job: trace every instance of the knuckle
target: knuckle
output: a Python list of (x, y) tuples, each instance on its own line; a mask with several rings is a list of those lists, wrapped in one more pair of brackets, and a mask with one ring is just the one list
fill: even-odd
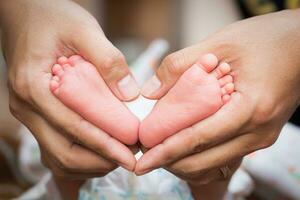
[(191, 137), (189, 141), (189, 148), (191, 148), (191, 152), (197, 153), (202, 151), (205, 150), (205, 149), (209, 143), (209, 137), (207, 132), (201, 132), (200, 133), (201, 129), (194, 127), (196, 126), (192, 126), (186, 129), (187, 130), (190, 132)]
[(265, 137), (264, 138), (261, 142), (259, 146), (259, 149), (262, 149), (267, 148), (273, 145), (276, 141), (280, 132), (278, 131), (279, 132), (275, 132), (270, 134)]
[(64, 172), (71, 172), (77, 168), (76, 160), (72, 155), (68, 154), (61, 154), (61, 155), (57, 157), (57, 164), (59, 169)]
[(112, 171), (117, 168), (117, 165), (113, 163), (108, 163), (104, 165), (103, 164), (101, 171), (99, 171), (106, 174)]
[(85, 130), (88, 130), (87, 123), (82, 117), (78, 117), (80, 118), (74, 123), (72, 122), (68, 127), (67, 125), (66, 129), (73, 142), (80, 144), (81, 144), (85, 141), (81, 141), (85, 138), (84, 136)]
[(262, 125), (266, 124), (272, 120), (274, 116), (274, 114), (276, 110), (276, 105), (275, 101), (271, 98), (264, 98), (260, 100), (259, 100), (254, 110), (254, 114), (252, 115), (251, 122), (255, 125)]
[(51, 170), (52, 173), (56, 176), (60, 178), (65, 178), (67, 177), (67, 173), (58, 166), (57, 163), (54, 163), (50, 161), (50, 163), (44, 158), (42, 156), (41, 160), (42, 164), (50, 170)]
[(14, 95), (10, 95), (9, 98), (9, 109), (11, 114), (17, 119), (22, 122), (23, 121), (22, 116), (22, 114), (24, 110), (24, 104), (23, 106), (21, 101), (20, 103), (15, 97), (12, 96)]
[[(33, 105), (36, 103), (36, 99), (40, 99), (38, 95), (34, 95), (38, 92), (36, 91), (41, 91), (40, 86), (40, 84), (36, 84), (36, 80), (32, 74), (31, 75), (27, 75), (27, 71), (23, 70), (19, 70), (16, 74), (17, 75), (10, 76), (7, 83), (9, 90), (10, 94), (14, 94), (17, 98), (26, 102)], [(38, 96), (37, 97), (37, 98), (34, 97)]]
[(201, 152), (205, 149), (206, 145), (203, 143), (203, 139), (201, 138), (200, 140), (199, 138), (197, 144), (193, 145), (193, 152), (197, 153)]
[(189, 169), (185, 168), (181, 168), (176, 170), (179, 175), (187, 178), (190, 179), (193, 177), (193, 174)]
[(43, 155), (42, 153), (41, 157), (41, 161), (42, 165), (48, 168), (50, 168), (50, 167), (46, 159)]
[(114, 49), (110, 50), (110, 54), (104, 57), (102, 63), (102, 68), (105, 70), (113, 70), (114, 68), (122, 66), (125, 62), (125, 58), (123, 54), (120, 51), (113, 48)]
[(22, 99), (29, 99), (28, 93), (29, 89), (29, 86), (28, 81), (24, 72), (18, 72), (13, 75), (9, 75), (8, 84), (9, 89), (15, 93), (18, 96)]
[(19, 114), (17, 113), (19, 113), (19, 109), (20, 109), (18, 104), (13, 100), (10, 100), (9, 103), (9, 109), (11, 114), (17, 118), (18, 118)]
[(195, 143), (190, 146), (193, 146), (193, 152), (198, 153), (204, 151), (207, 146), (208, 140), (205, 138), (207, 137), (206, 134), (199, 134), (201, 135), (197, 137), (191, 142)]
[(171, 162), (174, 158), (174, 154), (175, 156), (174, 151), (174, 149), (172, 148), (165, 148), (163, 156), (163, 159), (164, 163), (168, 163)]
[(185, 57), (184, 53), (179, 51), (180, 52), (173, 53), (167, 56), (163, 61), (164, 66), (166, 66), (169, 73), (176, 75), (181, 74), (183, 71), (183, 67), (185, 64)]
[(110, 55), (106, 56), (103, 58), (101, 63), (100, 64), (100, 70), (102, 74), (104, 79), (109, 83), (114, 82), (117, 80), (118, 80), (128, 73), (128, 70), (126, 66), (126, 61), (124, 56), (119, 50), (115, 50), (113, 49), (111, 53), (110, 51)]

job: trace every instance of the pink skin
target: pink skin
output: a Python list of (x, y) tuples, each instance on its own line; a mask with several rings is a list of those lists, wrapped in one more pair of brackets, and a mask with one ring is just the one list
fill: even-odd
[(95, 66), (88, 62), (78, 55), (74, 55), (69, 58), (64, 57), (60, 57), (57, 62), (52, 68), (52, 72), (53, 76), (50, 82), (50, 89), (55, 96), (64, 104), (71, 109), (79, 114), (88, 121), (94, 124), (105, 131), (109, 134), (123, 143), (129, 145), (135, 144), (138, 139), (139, 120), (133, 115), (121, 101), (115, 97), (107, 86), (95, 67)]
[(231, 70), (229, 64), (225, 63), (220, 63), (219, 66), (217, 57), (212, 54), (206, 54), (201, 58), (183, 74), (177, 82), (164, 97), (159, 100), (151, 112), (141, 123), (139, 131), (139, 140), (145, 147), (150, 148), (160, 143), (168, 137), (183, 129), (188, 127), (199, 121), (203, 120), (216, 112), (226, 103), (230, 100), (231, 94), (234, 90), (233, 77), (229, 74)]

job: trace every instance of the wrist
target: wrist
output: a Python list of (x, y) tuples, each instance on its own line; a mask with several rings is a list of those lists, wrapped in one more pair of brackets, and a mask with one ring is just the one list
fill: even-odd
[(216, 200), (223, 199), (224, 195), (225, 196), (229, 182), (229, 180), (224, 180), (226, 181), (219, 181), (206, 184), (202, 185), (200, 185), (193, 183), (188, 183), (190, 189), (194, 199), (197, 200)]
[(189, 188), (194, 199), (197, 200), (201, 198), (201, 189), (199, 189), (199, 186), (197, 187), (198, 186), (190, 183), (188, 183)]

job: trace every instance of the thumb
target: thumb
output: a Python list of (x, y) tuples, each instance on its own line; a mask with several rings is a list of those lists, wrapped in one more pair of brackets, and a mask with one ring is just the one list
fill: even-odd
[(147, 98), (152, 99), (157, 99), (165, 95), (168, 91), (176, 82), (183, 73), (200, 59), (201, 59), (201, 63), (205, 63), (218, 62), (216, 56), (207, 52), (213, 52), (215, 53), (213, 45), (207, 43), (210, 42), (202, 42), (202, 43), (180, 50), (169, 55), (163, 60), (156, 73), (153, 77), (148, 80), (141, 90), (141, 94)]
[(74, 41), (76, 48), (84, 58), (85, 58), (95, 65), (103, 79), (111, 90), (120, 100), (129, 101), (135, 98), (139, 95), (139, 89), (136, 82), (134, 78), (130, 72), (124, 56), (105, 36), (100, 28), (99, 29), (90, 31), (86, 31), (79, 37)]

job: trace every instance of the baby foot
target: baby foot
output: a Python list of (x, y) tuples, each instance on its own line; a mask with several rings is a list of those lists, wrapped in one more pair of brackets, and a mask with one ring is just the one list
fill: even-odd
[(145, 147), (150, 148), (160, 143), (165, 139), (181, 130), (190, 126), (197, 122), (206, 118), (218, 111), (222, 106), (230, 100), (231, 94), (234, 90), (233, 77), (229, 74), (231, 70), (229, 64), (225, 63), (220, 63), (218, 66), (218, 60), (216, 56), (212, 54), (207, 54), (202, 57), (181, 76), (177, 82), (164, 97), (159, 100), (151, 112), (141, 123), (139, 131), (139, 139)]
[(71, 109), (79, 114), (85, 119), (103, 130), (115, 138), (126, 144), (130, 145), (136, 143), (138, 138), (138, 133), (139, 121), (127, 108), (121, 101), (114, 96), (96, 69), (94, 65), (85, 60), (80, 55), (75, 55), (68, 58), (64, 57), (60, 57), (57, 62), (59, 62), (52, 67), (52, 72), (53, 76), (50, 82), (50, 89), (55, 96), (64, 104)]

